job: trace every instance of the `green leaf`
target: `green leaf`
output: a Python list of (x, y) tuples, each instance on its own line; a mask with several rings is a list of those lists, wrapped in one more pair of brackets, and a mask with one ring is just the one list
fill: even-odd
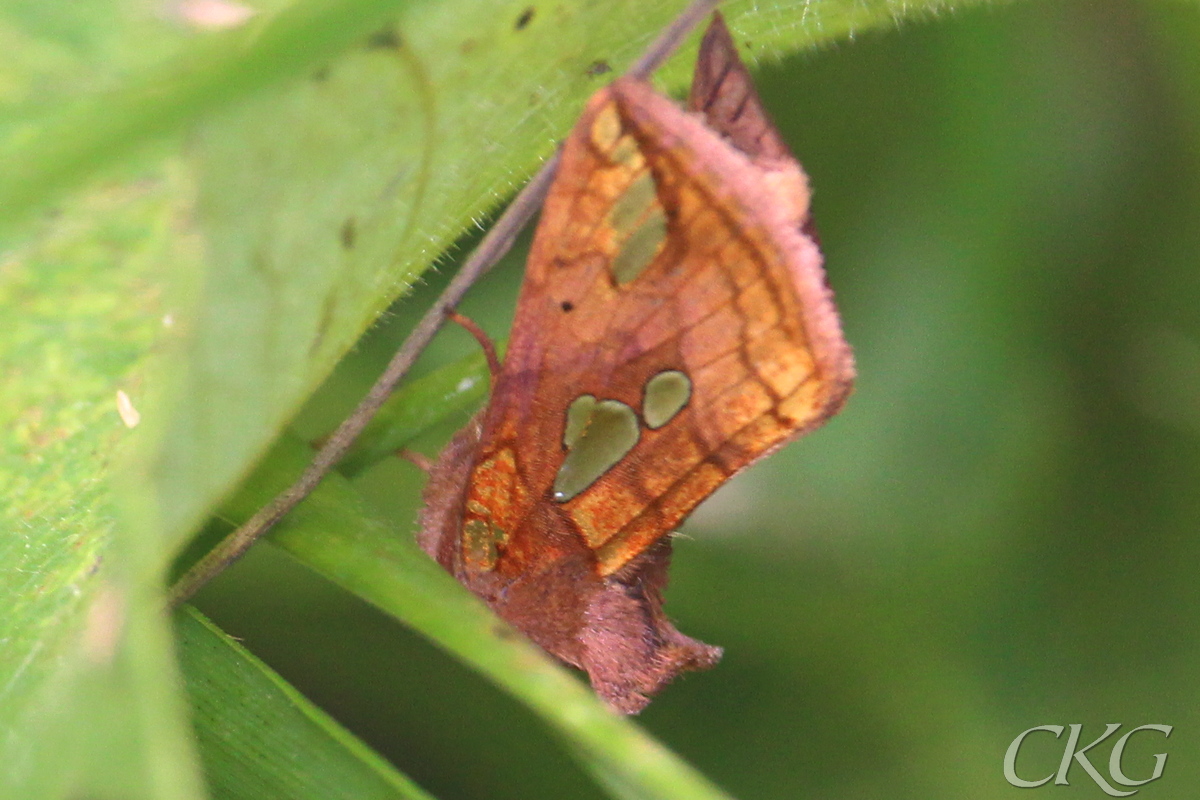
[(97, 190), (67, 207), (60, 219), (47, 223), (37, 241), (9, 250), (0, 269), (0, 305), (7, 323), (0, 327), (0, 426), (7, 432), (0, 449), (0, 598), (0, 761), (0, 795), (12, 797), (102, 797), (191, 799), (201, 796), (178, 691), (158, 579), (167, 554), (152, 531), (138, 531), (121, 523), (120, 510), (104, 477), (110, 463), (128, 448), (131, 433), (118, 414), (118, 390), (128, 393), (135, 408), (142, 403), (141, 362), (163, 330), (160, 298), (151, 277), (164, 258), (185, 265), (188, 257), (163, 234), (170, 230), (174, 185), (162, 176), (149, 175), (140, 183)]
[(180, 643), (180, 660), (192, 706), (199, 750), (213, 796), (226, 799), (241, 798), (285, 797), (294, 800), (384, 800), (394, 798), (426, 800), (430, 797), (311, 703), (276, 674), (195, 610), (187, 607), (176, 615), (176, 628)]
[[(0, 156), (0, 162), (9, 166), (0, 174), (0, 227), (12, 224), (96, 170), (111, 165), (157, 137), (178, 132), (205, 115), (339, 53), (403, 4), (398, 0), (315, 0), (295, 3), (238, 30), (193, 38), (190, 45), (127, 78), (111, 91), (86, 96), (28, 125)], [(157, 26), (147, 26), (142, 18), (129, 21), (141, 28), (151, 27), (147, 37), (126, 34), (125, 47), (136, 52), (152, 41), (151, 52), (166, 52), (165, 33), (173, 30), (163, 19)]]
[(418, 379), (410, 381), (391, 396), (361, 434), (351, 450), (338, 466), (339, 471), (351, 477), (372, 464), (395, 453), (432, 426), (455, 413), (470, 409), (486, 398), (489, 378), (486, 361), (482, 352), (443, 367)]

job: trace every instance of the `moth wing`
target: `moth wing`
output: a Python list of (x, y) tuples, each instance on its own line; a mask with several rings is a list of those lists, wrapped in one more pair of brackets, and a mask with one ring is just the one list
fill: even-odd
[[(678, 525), (694, 507), (728, 477), (833, 415), (850, 391), (854, 368), (822, 270), (817, 243), (800, 229), (809, 212), (807, 179), (790, 155), (756, 159), (643, 83), (622, 78), (594, 96), (569, 138), (534, 240), (507, 356), (483, 425), (481, 452), (468, 493), (468, 524), (474, 509), (488, 507), (486, 525), (506, 536), (519, 532), (534, 503), (553, 503), (598, 558), (600, 574), (613, 574)], [(571, 447), (570, 411), (581, 398), (610, 403), (616, 427), (601, 427), (594, 413), (581, 424), (587, 433)], [(515, 483), (521, 491), (499, 510), (485, 502), (500, 487)], [(675, 382), (664, 407), (651, 390)], [(562, 473), (569, 463), (575, 477), (564, 491)], [(504, 545), (520, 550), (522, 542), (509, 538)]]
[(737, 54), (735, 45), (721, 15), (715, 13), (699, 47), (698, 58), (687, 102), (688, 110), (703, 113), (707, 126), (719, 133), (735, 147), (752, 158), (781, 159), (793, 160), (790, 150), (772, 122), (756, 91), (751, 75)]

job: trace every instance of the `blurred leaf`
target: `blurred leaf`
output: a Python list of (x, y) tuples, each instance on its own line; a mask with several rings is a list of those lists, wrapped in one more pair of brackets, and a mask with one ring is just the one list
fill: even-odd
[[(10, 166), (0, 174), (0, 227), (12, 224), (99, 168), (113, 164), (153, 138), (178, 131), (221, 106), (225, 106), (279, 80), (294, 75), (322, 59), (336, 55), (402, 5), (400, 0), (312, 0), (290, 4), (275, 14), (232, 31), (195, 37), (183, 51), (123, 80), (115, 89), (81, 98), (35, 122), (0, 155), (0, 162)], [(166, 26), (159, 23), (155, 43)]]
[(119, 523), (119, 511), (103, 478), (111, 461), (127, 448), (129, 433), (118, 413), (118, 390), (128, 393), (135, 408), (144, 408), (139, 364), (162, 331), (160, 297), (150, 277), (162, 259), (185, 265), (190, 255), (169, 238), (174, 184), (161, 175), (135, 184), (106, 187), (72, 202), (59, 220), (46, 223), (38, 240), (6, 252), (0, 265), (0, 304), (6, 324), (0, 327), (0, 463), (0, 575), (0, 761), (0, 795), (18, 798), (64, 797), (195, 798), (201, 794), (191, 758), (158, 583), (165, 554), (153, 531), (137, 531)]
[[(9, 535), (0, 539), (0, 691), (0, 795), (24, 798), (57, 797), (195, 798), (201, 791), (190, 755), (166, 629), (155, 605), (147, 604), (146, 580), (164, 557), (153, 537), (138, 539), (117, 524), (118, 511), (101, 476), (129, 435), (117, 414), (116, 392), (122, 388), (141, 404), (137, 366), (161, 332), (160, 298), (150, 276), (162, 259), (187, 267), (188, 253), (170, 240), (171, 197), (178, 188), (160, 176), (123, 186), (103, 186), (65, 207), (61, 216), (37, 227), (31, 241), (14, 245), (0, 256), (0, 303), (5, 321), (0, 333), (0, 424), (6, 432), (0, 465), (0, 525)], [(0, 134), (7, 142), (28, 141), (33, 135), (23, 122), (52, 103), (112, 80), (121, 67), (159, 52), (163, 39), (143, 36), (148, 26), (112, 9), (25, 3), (7, 5), (0, 23), (6, 56), (0, 70)], [(18, 162), (5, 159), (4, 175), (16, 173)]]
[(293, 800), (314, 800), (407, 798), (425, 800), (427, 795), (293, 689), (275, 673), (192, 608), (185, 608), (176, 616), (176, 628), (180, 641), (180, 660), (192, 706), (199, 750), (213, 795), (222, 799), (277, 797)]

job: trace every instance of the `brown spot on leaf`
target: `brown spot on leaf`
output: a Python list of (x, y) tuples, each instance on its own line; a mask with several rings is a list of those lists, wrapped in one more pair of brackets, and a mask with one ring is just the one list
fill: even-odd
[(402, 45), (402, 41), (400, 35), (394, 28), (389, 26), (381, 29), (370, 35), (367, 40), (367, 49), (385, 49), (398, 50)]
[(535, 7), (528, 7), (520, 14), (515, 23), (515, 30), (519, 31), (525, 29), (532, 20), (535, 14)]

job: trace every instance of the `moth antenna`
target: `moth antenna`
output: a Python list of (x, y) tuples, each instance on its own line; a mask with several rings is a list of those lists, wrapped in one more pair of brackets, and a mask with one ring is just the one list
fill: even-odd
[(493, 341), (473, 320), (454, 310), (449, 310), (446, 317), (460, 326), (473, 336), (484, 351), (493, 384), (500, 373), (500, 364)]
[(396, 456), (409, 462), (427, 474), (431, 473), (433, 466), (433, 461), (423, 454), (407, 448), (403, 448), (395, 452)]

